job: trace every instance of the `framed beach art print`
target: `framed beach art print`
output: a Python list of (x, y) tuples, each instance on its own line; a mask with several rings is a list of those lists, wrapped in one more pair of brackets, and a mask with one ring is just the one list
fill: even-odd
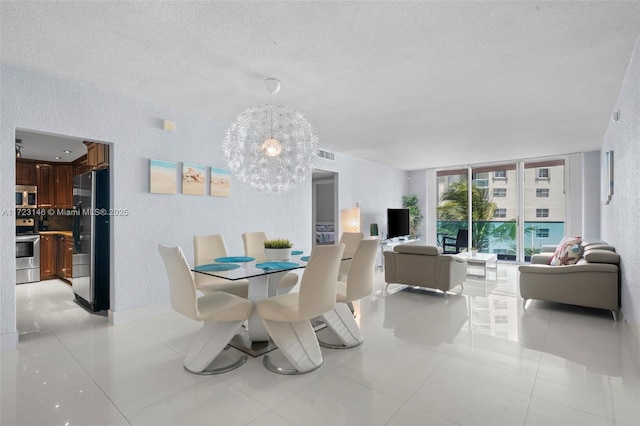
[(222, 197), (230, 197), (230, 170), (215, 167), (211, 167), (210, 186), (210, 190), (211, 196)]
[(205, 195), (205, 167), (203, 166), (190, 163), (183, 163), (182, 186), (182, 193), (192, 195)]
[(175, 194), (177, 185), (176, 182), (176, 163), (174, 162), (152, 159), (150, 159), (149, 169), (150, 189), (150, 193), (163, 194)]

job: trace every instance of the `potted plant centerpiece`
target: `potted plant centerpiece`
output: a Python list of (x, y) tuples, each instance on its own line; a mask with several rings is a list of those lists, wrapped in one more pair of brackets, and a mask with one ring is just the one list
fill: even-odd
[(278, 238), (280, 239), (266, 240), (264, 242), (265, 252), (265, 256), (267, 260), (286, 260), (290, 259), (291, 253), (291, 249), (293, 244), (287, 239)]

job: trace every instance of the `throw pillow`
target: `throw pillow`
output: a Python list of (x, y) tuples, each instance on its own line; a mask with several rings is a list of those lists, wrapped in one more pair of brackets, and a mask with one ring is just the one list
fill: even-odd
[[(576, 236), (574, 237), (566, 237), (560, 242), (549, 263), (551, 265), (557, 266), (566, 264), (565, 262), (569, 260), (569, 252), (571, 247), (575, 245), (580, 245), (581, 241), (581, 236)], [(578, 254), (578, 258), (575, 259), (574, 264), (580, 256)]]
[(581, 244), (575, 244), (567, 245), (564, 252), (560, 254), (559, 261), (561, 265), (569, 265), (576, 264), (580, 258), (583, 250)]

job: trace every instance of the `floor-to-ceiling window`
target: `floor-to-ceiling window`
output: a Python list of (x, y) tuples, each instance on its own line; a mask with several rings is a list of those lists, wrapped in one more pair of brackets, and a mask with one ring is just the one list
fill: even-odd
[(445, 252), (458, 252), (467, 250), (469, 246), (477, 248), (482, 253), (496, 253), (500, 260), (529, 261), (531, 254), (540, 252), (542, 245), (558, 243), (564, 234), (565, 209), (564, 176), (564, 159), (552, 160), (476, 166), (475, 167), (437, 171), (438, 204), (437, 213), (438, 243)]
[(543, 245), (554, 245), (560, 242), (564, 235), (565, 225), (565, 202), (564, 160), (524, 162), (524, 186), (523, 190), (524, 200), (524, 259), (528, 262), (532, 254), (539, 253)]
[(465, 233), (469, 226), (468, 173), (468, 169), (462, 169), (438, 171), (437, 176), (438, 205), (436, 214), (437, 220), (437, 235), (438, 245), (442, 247), (445, 252), (458, 252), (462, 249), (468, 247), (468, 237)]
[(516, 164), (503, 164), (472, 168), (472, 179), (474, 192), (472, 198), (472, 242), (480, 252), (497, 254), (500, 260), (517, 260), (517, 244), (518, 186)]

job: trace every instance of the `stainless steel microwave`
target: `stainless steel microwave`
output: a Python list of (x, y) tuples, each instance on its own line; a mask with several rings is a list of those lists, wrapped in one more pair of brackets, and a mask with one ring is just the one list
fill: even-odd
[(37, 187), (28, 185), (16, 185), (15, 198), (16, 208), (37, 208)]

